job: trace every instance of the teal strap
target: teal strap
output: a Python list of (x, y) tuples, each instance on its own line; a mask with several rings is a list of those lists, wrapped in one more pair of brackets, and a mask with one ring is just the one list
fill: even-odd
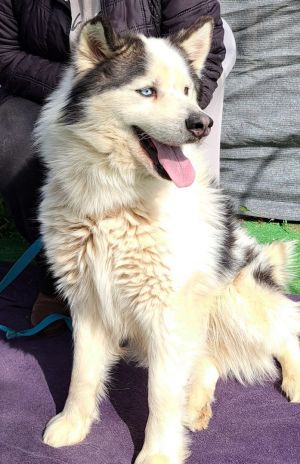
[(8, 272), (0, 282), (0, 293), (11, 283), (15, 280), (36, 256), (41, 250), (43, 245), (41, 237), (33, 243), (30, 246), (11, 268)]
[(16, 331), (6, 326), (0, 324), (0, 331), (4, 332), (8, 340), (21, 337), (27, 337), (35, 335), (50, 325), (55, 321), (64, 320), (69, 329), (72, 330), (72, 325), (71, 318), (57, 313), (54, 313), (48, 316), (35, 326), (29, 329), (22, 330), (20, 331)]
[[(41, 251), (43, 244), (41, 238), (38, 238), (24, 253), (11, 268), (0, 282), (0, 293), (4, 291), (4, 289), (14, 281), (30, 263), (37, 255)], [(48, 316), (38, 324), (32, 328), (19, 331), (16, 331), (12, 329), (0, 324), (0, 330), (6, 334), (6, 338), (10, 339), (35, 335), (50, 325), (54, 322), (60, 320), (64, 320), (70, 330), (72, 330), (72, 325), (71, 318), (63, 315), (54, 313)]]

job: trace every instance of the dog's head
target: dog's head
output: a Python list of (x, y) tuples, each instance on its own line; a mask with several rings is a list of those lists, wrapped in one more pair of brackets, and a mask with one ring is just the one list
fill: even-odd
[(116, 34), (106, 20), (97, 17), (83, 25), (73, 56), (73, 65), (75, 69), (75, 83), (68, 97), (63, 116), (64, 123), (69, 124), (89, 122), (97, 132), (97, 120), (101, 129), (111, 133), (116, 129), (122, 132), (130, 140), (131, 154), (135, 162), (147, 169), (148, 174), (174, 181), (177, 186), (190, 185), (194, 179), (194, 170), (189, 160), (183, 154), (180, 145), (197, 142), (203, 137), (208, 135), (213, 122), (200, 108), (198, 104), (201, 88), (199, 76), (210, 49), (213, 24), (211, 18), (202, 18), (191, 27), (167, 38), (147, 38), (143, 35), (133, 34), (122, 36)]

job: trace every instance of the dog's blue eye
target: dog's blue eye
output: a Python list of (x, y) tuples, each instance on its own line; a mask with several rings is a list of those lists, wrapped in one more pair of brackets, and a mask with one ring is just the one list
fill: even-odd
[(156, 95), (156, 89), (152, 87), (147, 87), (145, 88), (144, 88), (136, 90), (140, 95), (147, 97), (151, 97)]

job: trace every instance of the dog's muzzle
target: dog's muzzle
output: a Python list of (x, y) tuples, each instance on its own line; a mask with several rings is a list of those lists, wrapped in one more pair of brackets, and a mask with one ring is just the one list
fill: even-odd
[(209, 116), (204, 113), (192, 113), (185, 121), (186, 127), (188, 130), (190, 132), (196, 137), (200, 139), (201, 138), (208, 135), (210, 132), (210, 130), (213, 125), (213, 121)]

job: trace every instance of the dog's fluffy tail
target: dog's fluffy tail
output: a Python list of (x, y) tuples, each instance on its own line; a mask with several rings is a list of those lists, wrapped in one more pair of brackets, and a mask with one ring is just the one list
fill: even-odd
[(295, 268), (295, 248), (297, 244), (297, 240), (293, 241), (278, 241), (271, 244), (263, 246), (262, 252), (265, 256), (266, 260), (270, 263), (271, 269), (271, 273), (275, 283), (284, 288), (294, 278)]
[(291, 277), (293, 255), (295, 243), (291, 242), (277, 242), (263, 247), (254, 260), (239, 271), (235, 278), (216, 298), (214, 308), (211, 312), (210, 321), (210, 332), (208, 338), (221, 375), (226, 376), (231, 375), (241, 382), (260, 382), (266, 379), (275, 379), (277, 371), (273, 358), (280, 351), (280, 347), (288, 337), (300, 334), (300, 305), (292, 301), (284, 295), (283, 289)]

